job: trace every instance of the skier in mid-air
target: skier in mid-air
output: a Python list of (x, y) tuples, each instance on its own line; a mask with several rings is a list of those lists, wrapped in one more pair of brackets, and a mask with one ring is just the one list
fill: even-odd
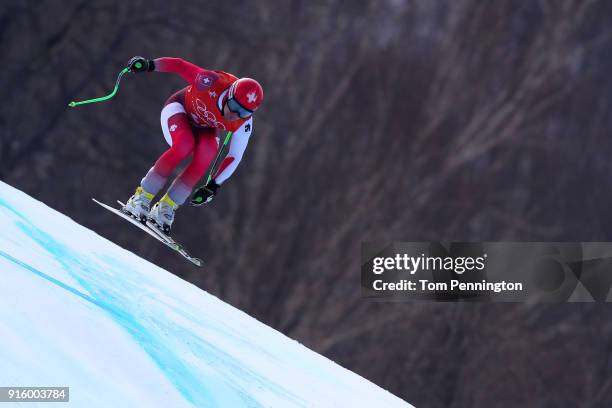
[[(220, 185), (228, 179), (236, 169), (247, 146), (253, 126), (252, 115), (263, 102), (263, 89), (258, 82), (250, 78), (239, 78), (229, 73), (204, 69), (179, 58), (164, 57), (151, 60), (136, 56), (129, 61), (128, 66), (131, 72), (139, 73), (150, 72), (172, 72), (178, 74), (190, 84), (172, 95), (166, 102), (161, 112), (161, 125), (166, 142), (170, 145), (144, 177), (133, 195), (128, 200), (123, 210), (143, 222), (148, 220), (169, 236), (175, 212), (190, 196), (194, 187), (207, 171), (217, 152), (220, 132), (233, 132), (229, 150), (216, 173), (203, 190), (203, 202), (209, 202), (215, 196)], [(153, 197), (158, 194), (176, 167), (191, 154), (192, 158), (190, 163), (172, 183), (168, 190), (154, 206), (150, 208)]]

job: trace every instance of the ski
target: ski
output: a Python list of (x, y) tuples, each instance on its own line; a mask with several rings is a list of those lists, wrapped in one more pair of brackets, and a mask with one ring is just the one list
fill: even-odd
[[(203, 262), (201, 259), (191, 256), (183, 246), (170, 237), (165, 235), (154, 226), (150, 226), (134, 218), (121, 210), (110, 206), (99, 201), (94, 198), (91, 199), (101, 206), (131, 223), (144, 231), (173, 250), (178, 253), (186, 259), (199, 267), (203, 267)], [(124, 205), (121, 201), (117, 200), (118, 203), (122, 208)]]
[(162, 240), (165, 243), (173, 248), (187, 259), (199, 266), (202, 266), (203, 262), (198, 258), (192, 257), (182, 245), (174, 240), (173, 238), (163, 232), (154, 224), (148, 221), (147, 220), (146, 226), (157, 235), (157, 238)]

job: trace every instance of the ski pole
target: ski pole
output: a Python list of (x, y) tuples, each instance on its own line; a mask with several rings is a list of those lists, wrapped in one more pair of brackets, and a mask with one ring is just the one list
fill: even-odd
[(208, 185), (212, 177), (213, 173), (218, 161), (219, 160), (223, 150), (224, 150), (232, 136), (233, 132), (229, 131), (226, 136), (223, 144), (219, 149), (211, 165), (209, 173), (205, 185)]
[(110, 94), (102, 97), (87, 100), (79, 101), (72, 101), (67, 105), (70, 107), (74, 107), (79, 105), (92, 103), (99, 102), (107, 100), (111, 98), (115, 95), (117, 91), (122, 77), (125, 73), (129, 72), (129, 67), (125, 67), (119, 74), (116, 81), (114, 89)]
[(225, 148), (228, 144), (234, 132), (229, 131), (226, 136), (222, 145), (219, 149), (208, 171), (208, 175), (206, 181), (206, 183), (199, 187), (193, 195), (191, 202), (191, 204), (195, 206), (199, 206), (203, 204), (203, 197), (197, 193), (203, 188), (206, 187), (212, 178), (213, 174), (214, 174), (215, 168)]

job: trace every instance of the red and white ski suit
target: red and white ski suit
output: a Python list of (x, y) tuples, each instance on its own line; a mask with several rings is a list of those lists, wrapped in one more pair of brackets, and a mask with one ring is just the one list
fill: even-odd
[(204, 175), (213, 160), (219, 146), (219, 136), (226, 135), (222, 131), (234, 131), (227, 156), (221, 164), (214, 178), (216, 184), (221, 184), (231, 176), (236, 169), (247, 146), (253, 125), (252, 117), (230, 121), (224, 118), (222, 102), (232, 83), (239, 78), (223, 71), (206, 70), (179, 58), (162, 57), (155, 60), (155, 72), (172, 72), (180, 75), (189, 85), (177, 92), (169, 98), (161, 112), (161, 125), (165, 139), (170, 146), (161, 156), (143, 179), (141, 185), (148, 193), (157, 194), (177, 166), (188, 157), (192, 156), (191, 162), (174, 181), (168, 190), (168, 194), (173, 201), (180, 205), (189, 197), (195, 185)]

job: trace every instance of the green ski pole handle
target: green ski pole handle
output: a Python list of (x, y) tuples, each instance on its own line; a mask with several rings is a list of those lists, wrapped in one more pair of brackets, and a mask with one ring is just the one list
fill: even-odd
[(80, 101), (72, 101), (67, 105), (70, 107), (75, 107), (80, 105), (99, 102), (107, 100), (113, 97), (116, 93), (118, 89), (120, 82), (122, 78), (125, 73), (129, 72), (129, 67), (125, 67), (119, 74), (116, 81), (114, 89), (110, 94), (102, 97), (91, 99)]
[(193, 195), (191, 199), (191, 204), (194, 206), (200, 206), (204, 204), (202, 195), (200, 194), (202, 190), (206, 187), (212, 178), (216, 166), (225, 148), (228, 144), (234, 132), (229, 131), (226, 136), (222, 145), (219, 149), (209, 169), (208, 175), (206, 181), (206, 183), (197, 188)]

